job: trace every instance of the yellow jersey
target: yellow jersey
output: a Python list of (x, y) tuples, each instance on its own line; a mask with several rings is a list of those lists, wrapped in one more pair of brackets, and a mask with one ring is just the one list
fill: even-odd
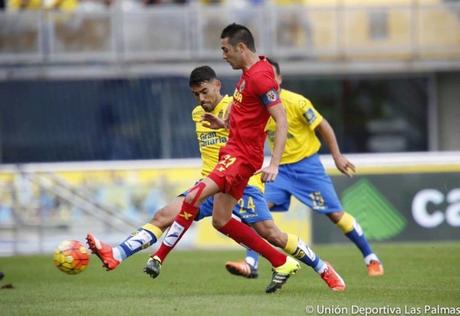
[[(211, 129), (202, 124), (202, 116), (207, 112), (199, 105), (194, 108), (192, 112), (192, 118), (195, 123), (195, 129), (202, 161), (201, 175), (207, 177), (218, 163), (220, 148), (227, 144), (229, 132), (227, 129)], [(226, 95), (222, 99), (210, 113), (222, 119), (226, 117), (228, 109), (232, 102), (233, 98)], [(256, 187), (263, 192), (264, 188), (260, 175), (256, 175), (251, 177), (248, 184)]]
[[(301, 95), (284, 89), (280, 91), (280, 98), (285, 109), (288, 123), (288, 134), (285, 147), (280, 164), (287, 164), (297, 162), (318, 152), (321, 144), (314, 130), (321, 122), (323, 118), (319, 112), (318, 113), (310, 101)], [(272, 150), (274, 145), (274, 135), (276, 126), (273, 118), (269, 118), (266, 128), (269, 144)]]

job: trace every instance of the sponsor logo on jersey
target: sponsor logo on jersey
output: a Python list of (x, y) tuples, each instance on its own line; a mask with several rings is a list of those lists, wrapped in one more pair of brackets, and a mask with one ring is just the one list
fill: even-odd
[(199, 147), (201, 148), (209, 146), (224, 144), (228, 141), (228, 137), (220, 135), (216, 132), (207, 132), (205, 133), (201, 133), (198, 138), (199, 140)]
[(234, 100), (239, 101), (237, 102), (242, 103), (243, 97), (242, 93), (239, 91), (237, 90), (239, 89), (235, 89), (235, 91), (233, 95)]

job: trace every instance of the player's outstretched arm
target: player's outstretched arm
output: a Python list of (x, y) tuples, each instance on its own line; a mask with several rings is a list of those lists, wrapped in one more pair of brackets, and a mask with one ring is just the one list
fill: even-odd
[(287, 136), (288, 127), (287, 123), (286, 114), (284, 108), (281, 103), (277, 104), (269, 107), (268, 110), (276, 123), (275, 136), (274, 146), (273, 148), (271, 160), (269, 166), (262, 169), (262, 181), (267, 182), (274, 181), (278, 173), (278, 168), (284, 149)]
[(349, 177), (352, 177), (355, 172), (355, 166), (343, 156), (341, 152), (333, 129), (326, 119), (323, 119), (316, 129), (320, 134), (322, 138), (325, 142), (331, 153), (334, 160), (336, 166), (338, 170)]
[(219, 118), (210, 113), (205, 113), (202, 118), (202, 124), (206, 127), (213, 129), (215, 129), (228, 128), (226, 123), (225, 120)]

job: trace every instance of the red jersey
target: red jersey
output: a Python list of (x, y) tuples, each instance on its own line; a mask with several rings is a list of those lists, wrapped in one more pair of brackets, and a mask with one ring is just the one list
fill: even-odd
[(243, 73), (236, 87), (233, 97), (233, 102), (230, 114), (230, 126), (229, 139), (226, 146), (221, 150), (225, 153), (241, 156), (257, 170), (261, 168), (263, 161), (264, 144), (266, 136), (265, 127), (270, 116), (267, 108), (276, 104), (281, 103), (277, 92), (279, 87), (276, 81), (273, 66), (267, 61), (265, 57), (261, 56), (259, 61)]

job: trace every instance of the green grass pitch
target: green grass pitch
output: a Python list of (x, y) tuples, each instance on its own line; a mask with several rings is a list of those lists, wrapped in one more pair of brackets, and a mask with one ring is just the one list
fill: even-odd
[(460, 243), (398, 243), (374, 244), (374, 248), (384, 262), (385, 276), (377, 278), (368, 278), (360, 253), (350, 244), (321, 246), (315, 246), (314, 250), (324, 259), (329, 260), (346, 281), (348, 289), (342, 293), (331, 292), (319, 277), (309, 268), (305, 266), (277, 294), (265, 294), (264, 289), (272, 275), (266, 261), (261, 263), (259, 279), (249, 280), (231, 275), (223, 268), (225, 261), (243, 257), (244, 251), (183, 251), (172, 253), (163, 268), (161, 276), (153, 281), (142, 272), (147, 253), (141, 253), (131, 258), (120, 266), (116, 271), (106, 272), (101, 268), (98, 258), (92, 255), (89, 268), (79, 275), (67, 275), (57, 270), (52, 263), (52, 256), (23, 256), (0, 258), (0, 269), (6, 276), (0, 284), (13, 283), (14, 289), (0, 289), (0, 315), (7, 315), (218, 315), (307, 315), (305, 306), (325, 306), (346, 307), (351, 309), (352, 305), (363, 307), (422, 307), (426, 305), (456, 307), (460, 306)]

